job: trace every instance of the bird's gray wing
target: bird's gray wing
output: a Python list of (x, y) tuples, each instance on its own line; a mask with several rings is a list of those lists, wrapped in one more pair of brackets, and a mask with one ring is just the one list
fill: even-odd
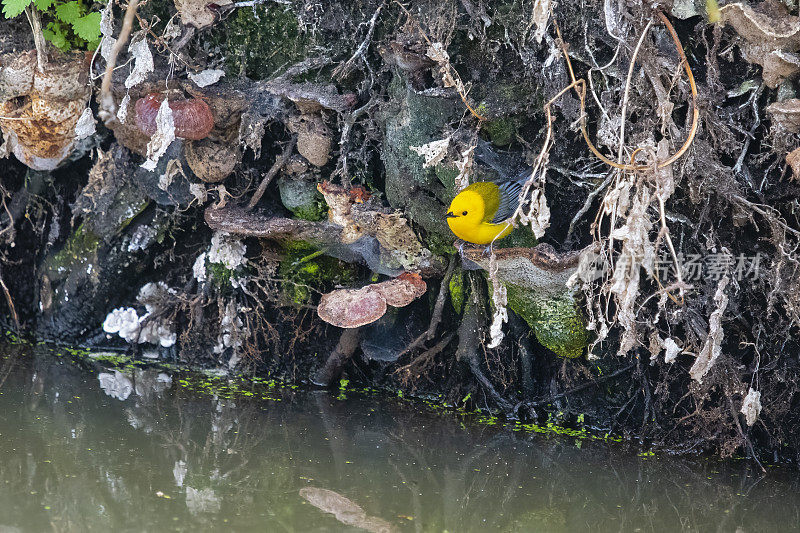
[(507, 219), (512, 216), (519, 206), (520, 193), (525, 183), (530, 176), (530, 171), (520, 173), (516, 180), (510, 181), (496, 182), (500, 190), (500, 200), (498, 209), (491, 222), (494, 223), (499, 223)]

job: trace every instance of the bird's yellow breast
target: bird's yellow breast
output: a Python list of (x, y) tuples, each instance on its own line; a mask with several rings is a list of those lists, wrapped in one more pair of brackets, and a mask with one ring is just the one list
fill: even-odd
[(497, 224), (490, 222), (497, 211), (499, 200), (499, 192), (497, 186), (492, 183), (483, 182), (470, 185), (455, 197), (449, 208), (448, 224), (452, 232), (462, 240), (476, 244), (490, 244), (495, 240), (507, 236), (513, 229), (512, 224), (504, 222)]
[(513, 230), (513, 226), (508, 222), (497, 224), (483, 222), (476, 224), (466, 224), (456, 219), (448, 219), (448, 223), (452, 232), (459, 238), (463, 240), (474, 244), (487, 245), (496, 240), (501, 239), (508, 235)]

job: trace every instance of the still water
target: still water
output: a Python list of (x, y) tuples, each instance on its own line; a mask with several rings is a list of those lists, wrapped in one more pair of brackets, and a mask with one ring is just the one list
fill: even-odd
[(0, 533), (23, 531), (341, 531), (408, 532), (533, 531), (551, 532), (656, 531), (714, 531), (749, 532), (797, 530), (800, 526), (800, 499), (796, 472), (774, 467), (764, 476), (746, 461), (727, 462), (638, 455), (605, 442), (539, 435), (460, 421), (451, 414), (438, 414), (408, 401), (324, 392), (281, 390), (220, 398), (185, 387), (179, 379), (149, 368), (123, 373), (90, 369), (64, 359), (32, 354), (11, 346), (0, 361)]

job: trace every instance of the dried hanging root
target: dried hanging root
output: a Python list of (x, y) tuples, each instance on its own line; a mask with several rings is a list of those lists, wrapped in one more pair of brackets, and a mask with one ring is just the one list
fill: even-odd
[[(602, 161), (617, 170), (612, 187), (606, 194), (593, 225), (599, 254), (593, 264), (607, 263), (612, 273), (601, 290), (608, 296), (614, 296), (617, 303), (615, 317), (609, 320), (610, 299), (601, 298), (590, 306), (594, 328), (598, 331), (598, 342), (604, 339), (609, 330), (610, 323), (619, 323), (624, 330), (621, 340), (620, 354), (636, 345), (636, 300), (639, 293), (640, 269), (644, 268), (654, 278), (661, 288), (662, 306), (667, 297), (682, 305), (684, 285), (677, 255), (665, 219), (665, 203), (674, 191), (671, 165), (684, 155), (693, 142), (698, 126), (697, 88), (679, 39), (668, 19), (659, 11), (658, 16), (671, 35), (690, 85), (692, 112), (692, 120), (687, 137), (678, 151), (669, 156), (667, 141), (660, 142), (657, 152), (650, 147), (633, 149), (628, 162), (623, 161), (627, 102), (637, 56), (652, 22), (645, 27), (633, 52), (622, 102), (618, 160), (614, 161), (600, 152), (591, 141), (586, 124), (585, 102), (587, 89), (585, 80), (576, 78), (558, 23), (554, 23), (571, 81), (570, 85), (559, 93), (556, 99), (571, 88), (579, 97), (581, 109), (580, 126), (583, 137), (590, 151)], [(677, 281), (664, 289), (654, 267), (656, 253), (663, 239), (675, 266)], [(648, 236), (653, 225), (647, 214), (652, 202), (656, 202), (660, 216), (660, 229), (655, 241), (651, 242)], [(637, 156), (649, 154), (649, 162), (645, 164), (637, 163)], [(584, 286), (589, 293), (593, 292), (591, 280), (585, 279)], [(608, 215), (609, 227), (605, 236), (603, 220)], [(669, 292), (676, 289), (681, 293), (678, 299)], [(620, 251), (614, 252), (616, 242), (623, 243)], [(548, 119), (552, 119), (547, 105), (545, 109)]]
[[(641, 171), (651, 169), (648, 165), (623, 164), (613, 161), (601, 153), (594, 145), (589, 137), (586, 125), (585, 103), (586, 91), (586, 83), (584, 79), (576, 79), (566, 47), (558, 25), (554, 19), (554, 24), (562, 49), (572, 83), (566, 89), (574, 89), (580, 100), (581, 110), (581, 132), (588, 147), (593, 154), (607, 164), (620, 170)], [(692, 96), (692, 123), (687, 137), (680, 149), (674, 154), (663, 161), (657, 162), (657, 168), (663, 168), (670, 165), (683, 156), (693, 142), (699, 123), (699, 110), (697, 106), (697, 90), (693, 74), (683, 50), (682, 44), (673, 27), (667, 18), (663, 13), (658, 12), (659, 17), (666, 27), (672, 38), (689, 82)], [(561, 95), (563, 90), (557, 97)]]

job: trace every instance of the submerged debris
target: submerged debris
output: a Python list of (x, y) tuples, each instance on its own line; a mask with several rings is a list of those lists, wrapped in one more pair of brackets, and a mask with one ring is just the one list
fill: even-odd
[(368, 516), (362, 508), (347, 498), (336, 492), (330, 490), (312, 487), (305, 487), (299, 490), (300, 496), (317, 508), (326, 513), (333, 514), (336, 519), (343, 524), (365, 530), (374, 533), (392, 533), (399, 530), (385, 520), (372, 516)]

